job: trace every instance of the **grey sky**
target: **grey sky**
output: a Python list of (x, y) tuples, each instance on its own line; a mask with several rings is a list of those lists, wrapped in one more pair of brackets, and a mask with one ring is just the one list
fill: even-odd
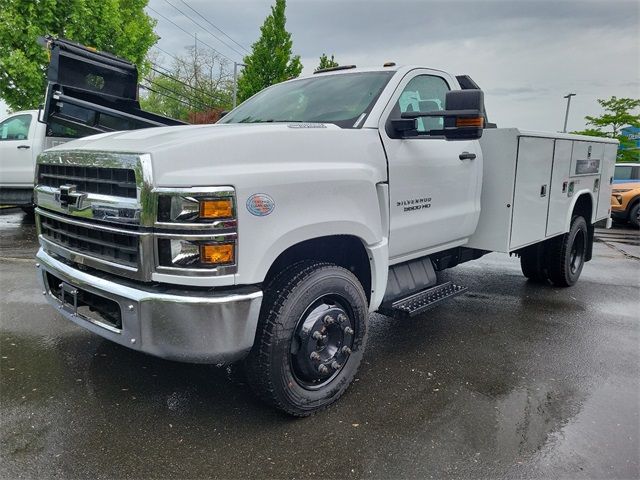
[[(486, 92), (486, 104), (490, 119), (500, 126), (517, 126), (530, 129), (556, 131), (562, 128), (565, 105), (564, 95), (570, 91), (578, 94), (572, 100), (569, 130), (583, 129), (585, 115), (601, 112), (595, 99), (613, 96), (640, 97), (640, 2), (607, 0), (597, 1), (522, 1), (336, 0), (289, 0), (287, 7), (287, 26), (293, 37), (294, 51), (301, 56), (307, 74), (314, 69), (321, 53), (334, 54), (340, 63), (353, 63), (360, 66), (379, 65), (388, 60), (401, 64), (417, 64), (471, 75)], [(259, 37), (259, 29), (274, 0), (184, 0), (247, 49)], [(170, 2), (238, 50), (242, 50), (205, 22), (179, 0), (150, 0), (151, 7), (232, 59), (241, 62), (240, 56), (170, 6)], [(158, 18), (157, 32), (161, 37), (157, 45), (171, 54), (181, 54), (187, 45), (193, 45), (193, 38), (151, 11), (150, 15)]]

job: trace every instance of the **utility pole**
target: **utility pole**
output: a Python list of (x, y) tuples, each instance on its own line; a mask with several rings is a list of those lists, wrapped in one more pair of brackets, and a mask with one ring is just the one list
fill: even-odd
[(571, 98), (571, 97), (577, 95), (574, 93), (570, 93), (562, 97), (567, 99), (567, 103), (565, 117), (563, 130), (563, 134), (567, 132), (567, 125), (569, 113)]
[(247, 65), (243, 63), (234, 62), (233, 84), (233, 108), (235, 108), (237, 104), (237, 93), (238, 73), (238, 66), (246, 67), (245, 66)]

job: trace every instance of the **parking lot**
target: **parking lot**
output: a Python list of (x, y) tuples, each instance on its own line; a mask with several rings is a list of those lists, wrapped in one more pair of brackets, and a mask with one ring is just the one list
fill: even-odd
[(569, 290), (531, 284), (521, 275), (518, 259), (496, 253), (447, 271), (446, 277), (470, 288), (467, 293), (413, 320), (398, 320), (372, 315), (367, 352), (357, 380), (343, 398), (328, 411), (298, 421), (279, 414), (256, 400), (236, 370), (164, 361), (119, 347), (62, 319), (45, 302), (36, 282), (33, 256), (38, 246), (33, 221), (18, 210), (4, 210), (0, 216), (0, 351), (0, 457), (1, 478), (234, 478), (446, 478), (639, 478), (640, 380), (640, 244), (637, 231), (624, 228), (602, 233), (578, 284)]

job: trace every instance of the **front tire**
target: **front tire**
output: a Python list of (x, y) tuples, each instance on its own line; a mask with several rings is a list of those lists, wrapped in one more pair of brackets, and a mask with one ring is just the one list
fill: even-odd
[(587, 252), (589, 234), (586, 221), (583, 216), (575, 216), (572, 220), (571, 227), (569, 232), (552, 240), (550, 251), (548, 269), (550, 279), (555, 286), (562, 287), (566, 287), (573, 286), (579, 278), (584, 265)]
[(368, 312), (366, 295), (358, 279), (349, 271), (334, 264), (306, 261), (294, 265), (279, 275), (265, 290), (254, 347), (244, 362), (249, 382), (258, 396), (278, 409), (295, 416), (308, 416), (332, 404), (342, 395), (354, 379), (363, 355), (367, 332)]

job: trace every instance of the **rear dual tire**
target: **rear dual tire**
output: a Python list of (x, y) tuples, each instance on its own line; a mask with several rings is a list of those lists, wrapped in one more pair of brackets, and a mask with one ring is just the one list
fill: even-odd
[(544, 283), (550, 280), (556, 287), (568, 287), (573, 285), (578, 281), (586, 259), (589, 235), (586, 220), (581, 216), (575, 216), (572, 220), (571, 227), (568, 233), (539, 244), (531, 246), (521, 253), (521, 268), (524, 275), (532, 281)]

